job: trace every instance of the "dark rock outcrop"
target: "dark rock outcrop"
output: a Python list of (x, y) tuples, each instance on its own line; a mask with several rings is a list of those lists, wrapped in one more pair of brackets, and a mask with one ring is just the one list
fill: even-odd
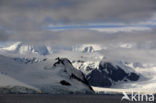
[(98, 69), (94, 69), (91, 73), (89, 73), (86, 77), (90, 84), (90, 85), (94, 86), (105, 87), (109, 87), (113, 85), (115, 83), (119, 81), (128, 81), (128, 80), (132, 81), (136, 81), (138, 80), (140, 76), (137, 74), (133, 72), (131, 72), (127, 73), (124, 69), (124, 68), (119, 67), (121, 66), (115, 66), (108, 62), (102, 63), (102, 61), (99, 65), (99, 68)]
[(72, 85), (70, 83), (64, 80), (62, 80), (59, 82), (63, 85), (68, 86)]

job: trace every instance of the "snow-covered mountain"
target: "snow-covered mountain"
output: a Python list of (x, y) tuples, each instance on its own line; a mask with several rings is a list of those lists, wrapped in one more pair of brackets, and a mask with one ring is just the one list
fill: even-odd
[(108, 50), (122, 49), (126, 49), (124, 50), (128, 49), (137, 48), (136, 44), (134, 43), (119, 43), (115, 44), (114, 43), (110, 44), (104, 45), (103, 46), (99, 44), (86, 44), (76, 45), (72, 47), (72, 50), (75, 52), (90, 53), (98, 52), (102, 52)]
[[(114, 48), (119, 48), (123, 50), (131, 50), (135, 45), (121, 43), (121, 44), (116, 46), (114, 45), (109, 48), (91, 44), (79, 45), (71, 47), (64, 47), (66, 48), (58, 47), (53, 47), (53, 49), (47, 46), (34, 46), (28, 45), (18, 42), (8, 46), (0, 48), (0, 54), (16, 54), (18, 55), (7, 57), (10, 55), (4, 56), (0, 56), (0, 72), (1, 80), (11, 81), (11, 82), (5, 83), (3, 84), (7, 84), (0, 88), (0, 92), (4, 92), (8, 93), (12, 88), (17, 88), (12, 91), (19, 93), (25, 93), (28, 89), (29, 93), (52, 93), (56, 94), (73, 93), (89, 93), (93, 92), (91, 86), (97, 89), (98, 87), (98, 91), (102, 90), (108, 90), (104, 88), (109, 88), (108, 92), (113, 88), (117, 89), (117, 91), (124, 89), (129, 89), (129, 88), (137, 90), (138, 89), (151, 89), (149, 90), (155, 89), (156, 83), (155, 84), (156, 76), (155, 78), (156, 72), (156, 63), (146, 63), (133, 60), (129, 59), (125, 60), (121, 58), (117, 58), (121, 56), (120, 55), (114, 58), (112, 58), (118, 54), (109, 55), (109, 51), (118, 50)], [(19, 83), (21, 85), (15, 85), (12, 81), (14, 81)], [(57, 62), (53, 59), (57, 57), (64, 57), (62, 58), (57, 58)], [(3, 87), (7, 87), (7, 91), (3, 91)], [(37, 56), (30, 55), (31, 54), (37, 54)], [(48, 55), (52, 53), (54, 55)], [(28, 54), (31, 56), (25, 56)], [(151, 91), (155, 93), (156, 91)]]
[(91, 87), (85, 77), (81, 71), (74, 68), (69, 60), (65, 58), (57, 58), (57, 60), (56, 61), (51, 58), (48, 59), (38, 63), (26, 64), (22, 64), (17, 62), (12, 58), (0, 55), (0, 73), (1, 71), (0, 78), (0, 93), (10, 93), (42, 93), (61, 94), (80, 93), (93, 93), (93, 91)]
[(92, 53), (96, 51), (98, 51), (102, 49), (100, 46), (101, 45), (93, 44), (82, 44), (84, 45), (79, 45), (73, 46), (73, 51), (76, 52), (88, 53)]
[[(73, 61), (73, 65), (77, 68), (78, 68), (86, 75), (87, 79), (92, 86), (96, 93), (121, 93), (124, 91), (128, 91), (128, 92), (132, 91), (139, 92), (148, 93), (146, 92), (152, 93), (156, 93), (156, 81), (155, 83), (156, 77), (156, 64), (152, 63), (147, 63), (135, 61), (134, 62), (130, 61), (118, 60), (109, 60), (108, 57), (101, 59), (100, 58), (98, 59), (92, 60), (94, 59), (90, 59), (90, 56), (85, 55), (85, 57), (81, 58), (78, 59), (80, 60), (75, 60)], [(94, 56), (92, 55), (91, 57), (95, 57), (99, 55)]]
[(0, 52), (7, 54), (21, 54), (19, 55), (35, 54), (41, 55), (43, 56), (55, 53), (58, 53), (64, 51), (76, 52), (83, 53), (90, 53), (103, 52), (107, 50), (113, 50), (117, 48), (128, 49), (132, 48), (134, 45), (135, 44), (126, 43), (112, 44), (106, 46), (102, 46), (98, 44), (87, 44), (75, 45), (71, 47), (66, 46), (68, 47), (59, 46), (55, 47), (54, 45), (54, 47), (42, 45), (38, 46), (31, 45), (21, 42), (15, 42), (9, 45), (4, 47), (0, 47)]
[(46, 55), (52, 54), (52, 49), (49, 47), (44, 45), (42, 46), (34, 46), (30, 45), (20, 42), (16, 42), (6, 47), (4, 47), (0, 48), (0, 51), (10, 54), (19, 54), (24, 55), (31, 54)]
[(105, 87), (111, 87), (112, 85), (116, 85), (119, 83), (117, 82), (122, 82), (135, 81), (139, 80), (140, 75), (136, 73), (133, 69), (126, 66), (122, 64), (117, 64), (110, 62), (105, 62), (101, 61), (99, 65), (98, 69), (95, 69), (91, 71), (92, 72), (87, 75), (87, 77), (86, 75), (87, 79), (92, 86)]
[(93, 61), (95, 62), (91, 61), (90, 62), (88, 61), (81, 61), (83, 60), (74, 61), (73, 64), (82, 71), (83, 71), (86, 76), (87, 79), (92, 86), (105, 87), (110, 87), (114, 85), (117, 85), (119, 81), (120, 82), (124, 82), (135, 81), (139, 80), (140, 76), (141, 75), (137, 74), (135, 70), (129, 66), (124, 62), (120, 61), (105, 61), (104, 59), (99, 61)]

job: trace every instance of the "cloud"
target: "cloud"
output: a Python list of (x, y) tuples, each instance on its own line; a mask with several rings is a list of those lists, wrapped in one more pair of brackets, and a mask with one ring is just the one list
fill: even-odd
[[(156, 30), (150, 31), (139, 31), (147, 28), (141, 28), (113, 29), (108, 30), (104, 29), (102, 30), (107, 31), (120, 31), (114, 34), (101, 32), (96, 32), (100, 30), (91, 31), (93, 30), (78, 30), (56, 31), (47, 31), (42, 28), (50, 24), (57, 24), (61, 23), (65, 25), (80, 24), (87, 24), (91, 22), (114, 22), (112, 23), (121, 22), (127, 23), (142, 21), (150, 18), (155, 13), (156, 7), (156, 0), (95, 0), (38, 0), (12, 0), (14, 1), (6, 0), (0, 0), (0, 25), (4, 28), (0, 35), (0, 40), (24, 41), (34, 43), (45, 43), (53, 45), (59, 44), (60, 45), (69, 45), (87, 43), (97, 43), (106, 44), (111, 42), (128, 41), (138, 41), (153, 40), (155, 31)], [(132, 33), (122, 32), (126, 30), (129, 31), (133, 31)], [(12, 33), (8, 33), (9, 30)]]
[(1, 28), (0, 29), (0, 41), (3, 41), (8, 40), (8, 35), (7, 31), (6, 31)]
[(128, 32), (141, 31), (148, 31), (152, 30), (148, 27), (118, 27), (116, 28), (101, 28), (91, 29), (89, 30), (93, 30), (101, 32), (113, 33), (120, 32)]
[(89, 30), (75, 30), (57, 31), (44, 31), (44, 30), (32, 32), (33, 31), (27, 32), (16, 32), (11, 34), (13, 35), (8, 35), (8, 40), (19, 41), (21, 41), (29, 43), (40, 44), (57, 45), (71, 46), (77, 44), (97, 44), (106, 45), (112, 43), (117, 44), (115, 43), (126, 42), (133, 42), (140, 43), (144, 44), (145, 41), (155, 41), (156, 36), (155, 34), (156, 30), (155, 29), (151, 29), (151, 31), (142, 31), (124, 32), (119, 32), (113, 33), (101, 32)]
[(130, 0), (132, 1), (126, 0), (95, 0), (80, 0), (76, 1), (72, 0), (43, 0), (45, 1), (37, 0), (16, 0), (12, 1), (6, 0), (1, 0), (0, 7), (0, 13), (1, 13), (0, 17), (0, 21), (4, 26), (9, 25), (13, 28), (18, 29), (16, 30), (28, 29), (32, 29), (32, 27), (37, 27), (38, 24), (47, 24), (44, 22), (48, 19), (45, 18), (51, 18), (52, 22), (57, 23), (57, 22), (70, 23), (80, 23), (93, 22), (97, 22), (122, 21), (123, 22), (140, 20), (150, 18), (148, 17), (152, 16), (156, 9), (156, 1), (154, 0)]
[(151, 30), (151, 28), (155, 28), (156, 27), (156, 23), (152, 21), (144, 21), (146, 22), (142, 22), (131, 24), (115, 23), (114, 24), (112, 23), (94, 24), (73, 25), (56, 25), (50, 24), (50, 25), (45, 27), (46, 30), (53, 31), (68, 30), (77, 29), (81, 30), (82, 29), (86, 29), (93, 30), (101, 32), (115, 33), (118, 32), (125, 32), (140, 31), (144, 31)]

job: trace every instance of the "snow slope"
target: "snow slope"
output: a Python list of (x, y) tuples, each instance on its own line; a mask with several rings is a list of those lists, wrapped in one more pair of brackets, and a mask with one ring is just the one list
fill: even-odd
[[(15, 85), (20, 86), (20, 87), (24, 85), (20, 84), (22, 85), (18, 85), (19, 83), (13, 81), (18, 81), (18, 82), (26, 84), (26, 86), (35, 88), (43, 93), (60, 94), (79, 93), (93, 93), (92, 89), (86, 80), (82, 72), (74, 68), (68, 59), (63, 58), (56, 61), (52, 58), (38, 63), (26, 64), (22, 64), (17, 62), (12, 58), (7, 57), (0, 55), (0, 72), (6, 75), (7, 76), (1, 76), (1, 78), (0, 80), (9, 82), (8, 84), (6, 83), (2, 84), (0, 81), (0, 87), (11, 87)], [(18, 92), (20, 93), (20, 89)]]
[(21, 82), (14, 79), (4, 74), (0, 73), (0, 93), (40, 93), (42, 92), (38, 89), (33, 87)]

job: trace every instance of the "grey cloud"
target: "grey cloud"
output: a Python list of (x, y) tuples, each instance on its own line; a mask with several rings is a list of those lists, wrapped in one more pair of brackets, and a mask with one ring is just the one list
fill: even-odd
[(4, 30), (0, 28), (0, 41), (4, 41), (8, 40), (8, 36), (9, 36), (7, 32), (7, 31)]
[(23, 26), (25, 23), (26, 27), (24, 28), (28, 27), (26, 23), (30, 23), (31, 25), (36, 24), (36, 26), (43, 23), (46, 18), (47, 17), (51, 17), (54, 23), (60, 22), (69, 23), (76, 23), (93, 22), (100, 21), (98, 22), (115, 21), (133, 21), (137, 20), (146, 19), (152, 15), (156, 10), (156, 1), (154, 0), (95, 0), (43, 0), (16, 0), (12, 1), (8, 0), (1, 0), (0, 7), (0, 14), (1, 12), (0, 18), (0, 22), (3, 21), (17, 26), (21, 23), (23, 22)]
[(22, 41), (32, 43), (46, 43), (50, 45), (69, 45), (82, 44), (86, 44), (93, 43), (105, 45), (112, 43), (126, 42), (130, 42), (143, 43), (147, 41), (155, 41), (156, 35), (156, 30), (154, 29), (151, 31), (145, 31), (127, 32), (109, 33), (93, 31), (89, 30), (76, 30), (56, 31), (58, 32), (50, 31), (43, 31), (31, 32), (33, 31), (27, 32), (17, 32), (12, 35), (9, 35), (9, 39), (11, 40), (18, 41)]
[[(32, 8), (33, 11), (41, 13), (43, 12), (47, 12), (54, 20), (66, 20), (70, 22), (74, 22), (76, 21), (80, 22), (89, 21), (103, 21), (116, 19), (119, 20), (119, 19), (126, 20), (133, 20), (137, 19), (146, 18), (149, 16), (151, 16), (154, 11), (155, 13), (156, 7), (156, 1), (154, 0), (130, 0), (132, 1), (126, 0), (83, 0), (78, 0), (80, 1), (72, 0), (63, 0), (65, 1), (59, 0), (55, 0), (49, 1), (51, 0), (46, 0), (43, 2), (34, 2), (39, 5), (33, 6), (32, 7), (29, 3), (31, 3), (32, 2), (28, 2), (28, 4), (24, 9), (26, 11), (30, 12), (31, 8)], [(69, 4), (66, 6), (60, 6), (61, 3), (63, 3), (66, 2)]]
[[(3, 32), (0, 35), (1, 40), (5, 39), (19, 41), (24, 41), (31, 42), (35, 43), (40, 42), (51, 44), (62, 44), (66, 45), (78, 43), (105, 43), (121, 41), (142, 41), (148, 39), (152, 39), (156, 37), (153, 35), (155, 31), (151, 32), (145, 32), (145, 33), (152, 33), (147, 36), (143, 32), (127, 33), (120, 32), (115, 34), (99, 33), (95, 31), (85, 30), (74, 30), (61, 32), (51, 32), (43, 30), (43, 27), (51, 23), (55, 24), (60, 23), (64, 23), (71, 24), (75, 23), (80, 24), (78, 23), (99, 22), (113, 22), (118, 21), (123, 22), (127, 22), (131, 21), (132, 22), (149, 18), (156, 10), (156, 0), (32, 0), (0, 0), (0, 26), (4, 27), (6, 31), (7, 30), (13, 31), (10, 36)], [(144, 36), (139, 36), (140, 33)]]

